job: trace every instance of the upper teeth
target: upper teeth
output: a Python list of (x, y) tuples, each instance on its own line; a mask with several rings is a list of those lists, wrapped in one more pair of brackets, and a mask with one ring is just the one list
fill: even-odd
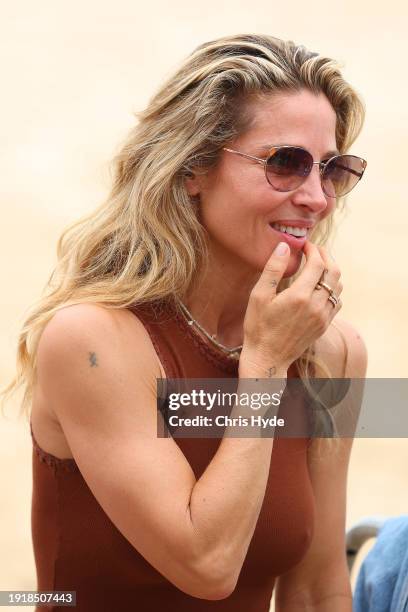
[(292, 226), (285, 226), (278, 223), (272, 223), (272, 226), (280, 231), (292, 234), (296, 236), (306, 236), (307, 232), (307, 229), (305, 228), (296, 227)]

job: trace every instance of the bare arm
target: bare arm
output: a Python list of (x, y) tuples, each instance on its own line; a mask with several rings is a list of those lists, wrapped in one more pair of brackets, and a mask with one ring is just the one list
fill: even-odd
[(235, 587), (258, 517), (266, 488), (273, 439), (224, 439), (213, 459), (198, 482), (184, 455), (172, 438), (157, 438), (156, 378), (161, 376), (157, 359), (146, 330), (135, 316), (123, 311), (109, 311), (99, 306), (90, 304), (73, 306), (62, 310), (48, 323), (41, 338), (37, 354), (38, 382), (60, 423), (77, 464), (95, 498), (118, 529), (148, 562), (181, 590), (193, 596), (208, 599), (220, 599), (229, 595)]
[[(264, 497), (269, 473), (274, 438), (248, 438), (224, 437), (214, 457), (201, 477), (196, 483), (192, 491), (189, 506), (191, 525), (196, 535), (197, 554), (206, 549), (211, 554), (210, 563), (216, 566), (222, 565), (223, 571), (228, 575), (232, 570), (231, 591), (235, 586), (254, 532)], [(270, 376), (272, 380), (266, 381), (262, 378), (255, 384), (241, 376), (238, 387), (238, 392), (250, 394), (258, 384), (261, 392), (278, 393), (285, 386), (287, 371), (280, 371)], [(241, 413), (248, 417), (248, 407), (244, 411), (239, 407), (235, 406), (231, 413), (231, 417)], [(258, 371), (259, 376), (269, 373)], [(251, 429), (251, 435), (257, 435)]]
[[(346, 559), (345, 541), (347, 473), (353, 438), (339, 438), (334, 449), (332, 439), (315, 439), (311, 445), (309, 455), (309, 469), (316, 502), (316, 511), (315, 532), (310, 548), (300, 563), (278, 579), (276, 594), (276, 612), (299, 612), (309, 610), (315, 612), (352, 612), (352, 595)], [(346, 378), (365, 379), (367, 364), (367, 352), (363, 339), (351, 325), (343, 320), (336, 319), (337, 327), (343, 333), (343, 340), (333, 328), (319, 344), (319, 355), (328, 365), (334, 378)], [(346, 413), (350, 408), (347, 397), (339, 405)], [(352, 398), (352, 411), (360, 409)]]

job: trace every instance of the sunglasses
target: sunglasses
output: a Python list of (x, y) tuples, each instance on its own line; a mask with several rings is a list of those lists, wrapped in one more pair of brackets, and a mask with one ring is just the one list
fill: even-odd
[(365, 159), (352, 155), (336, 155), (322, 162), (314, 161), (310, 153), (301, 147), (288, 145), (272, 147), (266, 159), (256, 157), (228, 148), (222, 148), (228, 152), (233, 153), (252, 160), (264, 165), (266, 178), (269, 184), (277, 191), (284, 192), (295, 190), (306, 180), (315, 164), (319, 167), (322, 189), (327, 196), (337, 198), (345, 195), (353, 189), (363, 176), (367, 163)]

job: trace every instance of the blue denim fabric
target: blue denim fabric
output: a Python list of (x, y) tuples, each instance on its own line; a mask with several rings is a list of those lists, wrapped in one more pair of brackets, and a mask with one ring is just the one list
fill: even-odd
[(379, 533), (375, 544), (366, 557), (362, 565), (358, 576), (353, 599), (353, 612), (408, 612), (408, 514), (396, 518), (388, 519), (384, 524)]

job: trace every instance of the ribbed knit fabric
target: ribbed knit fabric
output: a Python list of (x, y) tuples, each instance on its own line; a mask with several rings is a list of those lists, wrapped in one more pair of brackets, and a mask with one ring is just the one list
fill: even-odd
[[(104, 512), (87, 485), (74, 459), (59, 459), (40, 449), (31, 429), (33, 452), (32, 535), (37, 574), (37, 590), (76, 591), (76, 612), (200, 612), (213, 611), (226, 612), (268, 612), (275, 579), (298, 563), (306, 553), (312, 538), (315, 512), (314, 499), (307, 466), (308, 438), (277, 438), (274, 442), (268, 482), (259, 518), (234, 592), (227, 599), (212, 601), (191, 597), (177, 588), (147, 562), (119, 531)], [(162, 303), (160, 308), (149, 305), (140, 305), (130, 308), (141, 320), (148, 332), (168, 378), (237, 378), (238, 364), (202, 339), (170, 304)], [(211, 461), (221, 441), (214, 438), (174, 438), (198, 479)], [(35, 611), (71, 609), (62, 606), (39, 607)], [(294, 372), (290, 367), (288, 377), (294, 377)]]

